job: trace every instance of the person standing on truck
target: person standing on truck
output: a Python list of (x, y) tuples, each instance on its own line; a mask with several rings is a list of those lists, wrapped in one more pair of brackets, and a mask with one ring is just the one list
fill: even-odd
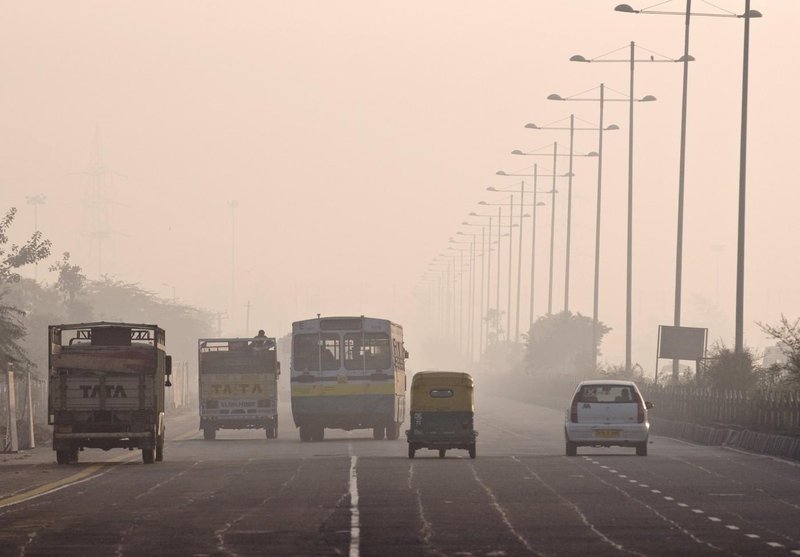
[(267, 338), (264, 329), (260, 329), (254, 339), (249, 345), (255, 350), (266, 350), (268, 346), (268, 336)]

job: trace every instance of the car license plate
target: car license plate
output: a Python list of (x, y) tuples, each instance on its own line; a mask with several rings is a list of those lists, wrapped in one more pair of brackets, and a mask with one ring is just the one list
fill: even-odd
[(595, 430), (594, 432), (596, 437), (605, 438), (614, 438), (619, 437), (619, 430)]

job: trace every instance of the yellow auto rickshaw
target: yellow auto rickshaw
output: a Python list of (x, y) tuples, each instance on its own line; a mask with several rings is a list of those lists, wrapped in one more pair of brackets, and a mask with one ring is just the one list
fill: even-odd
[(473, 427), (474, 409), (473, 378), (465, 372), (423, 371), (417, 373), (413, 376), (410, 393), (410, 429), (406, 431), (409, 458), (414, 458), (416, 450), (423, 449), (438, 450), (440, 459), (444, 457), (447, 449), (463, 449), (468, 451), (470, 458), (476, 458), (476, 442), (477, 432)]

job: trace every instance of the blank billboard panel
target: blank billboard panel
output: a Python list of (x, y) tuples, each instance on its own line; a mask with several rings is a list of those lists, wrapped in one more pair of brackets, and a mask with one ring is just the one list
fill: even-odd
[(706, 328), (666, 326), (659, 326), (659, 358), (678, 360), (698, 360), (704, 358), (705, 354), (707, 332)]

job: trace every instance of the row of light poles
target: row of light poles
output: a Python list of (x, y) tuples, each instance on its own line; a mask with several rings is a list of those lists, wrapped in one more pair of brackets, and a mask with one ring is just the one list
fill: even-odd
[[(603, 170), (603, 135), (605, 131), (620, 129), (616, 125), (604, 126), (604, 108), (606, 102), (628, 102), (627, 219), (626, 244), (626, 330), (625, 368), (630, 372), (632, 365), (633, 214), (634, 189), (634, 103), (656, 101), (652, 95), (635, 97), (635, 64), (645, 62), (682, 63), (683, 68), (677, 222), (674, 325), (681, 326), (682, 267), (686, 142), (686, 118), (688, 98), (688, 64), (695, 59), (689, 54), (689, 29), (691, 16), (732, 17), (744, 19), (744, 41), (740, 151), (736, 310), (736, 332), (735, 351), (740, 354), (743, 350), (743, 290), (747, 128), (747, 103), (749, 56), (749, 19), (761, 17), (760, 12), (750, 9), (750, 0), (746, 0), (744, 13), (692, 13), (691, 0), (687, 0), (685, 12), (675, 12), (648, 8), (637, 10), (626, 4), (619, 4), (614, 10), (625, 13), (667, 15), (683, 15), (685, 22), (684, 52), (680, 58), (674, 59), (660, 55), (631, 42), (624, 47), (595, 58), (573, 55), (569, 61), (585, 63), (627, 63), (629, 67), (629, 92), (619, 98), (607, 96), (607, 88), (602, 82), (598, 88), (567, 97), (552, 93), (547, 99), (557, 101), (586, 101), (599, 103), (599, 124), (595, 127), (576, 127), (574, 113), (569, 118), (569, 127), (526, 124), (526, 128), (537, 130), (570, 130), (569, 154), (560, 152), (558, 143), (552, 143), (552, 152), (513, 150), (514, 155), (552, 156), (553, 172), (548, 176), (553, 178), (550, 225), (550, 257), (547, 313), (552, 313), (554, 239), (555, 235), (557, 157), (569, 156), (569, 171), (562, 175), (569, 178), (568, 187), (564, 284), (564, 311), (569, 310), (573, 164), (573, 156), (597, 157), (597, 195), (596, 202), (593, 307), (594, 336), (593, 343), (595, 366), (597, 362), (597, 338), (599, 318), (599, 284)], [(537, 190), (538, 165), (534, 165), (534, 174), (496, 172), (500, 177), (534, 177), (532, 210), (530, 321), (534, 320), (534, 297), (536, 242), (536, 207), (543, 204), (537, 201)], [(526, 191), (524, 180), (519, 186), (519, 235), (517, 276), (515, 340), (519, 339), (523, 222), (523, 209)], [(512, 281), (512, 264), (514, 203), (512, 194), (509, 204), (509, 244), (507, 317), (506, 336), (510, 337)], [(574, 131), (589, 130), (598, 132), (598, 150), (582, 155), (574, 154)], [(483, 258), (489, 261), (485, 274), (490, 283), (492, 246), (487, 251), (483, 240), (484, 232), (482, 228), (482, 262), (481, 279), (484, 279)], [(500, 236), (498, 232), (497, 290), (495, 302), (499, 313), (500, 299)], [(628, 49), (628, 56), (617, 58), (608, 56)], [(498, 231), (502, 228), (502, 208), (498, 208)], [(490, 293), (487, 285), (485, 310), (488, 314)], [(637, 49), (645, 50), (649, 57), (637, 57)], [(513, 190), (490, 187), (489, 191), (508, 192)], [(599, 89), (598, 96), (588, 97), (584, 94)], [(469, 266), (474, 272), (475, 258), (471, 257)], [(481, 298), (481, 318), (483, 322), (484, 302)], [(483, 326), (479, 344), (483, 346)], [(677, 360), (672, 372), (677, 375)], [(471, 236), (474, 250), (476, 235)], [(489, 238), (492, 224), (489, 220)]]

